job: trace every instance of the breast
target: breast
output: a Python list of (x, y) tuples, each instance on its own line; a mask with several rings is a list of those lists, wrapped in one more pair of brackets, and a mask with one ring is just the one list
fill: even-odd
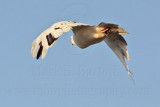
[(76, 29), (73, 30), (74, 34), (73, 39), (76, 44), (78, 47), (83, 49), (86, 48), (91, 45), (101, 42), (103, 39), (104, 41), (104, 36), (99, 36), (99, 35), (96, 31), (95, 27), (93, 26), (85, 26), (87, 27), (83, 27)]

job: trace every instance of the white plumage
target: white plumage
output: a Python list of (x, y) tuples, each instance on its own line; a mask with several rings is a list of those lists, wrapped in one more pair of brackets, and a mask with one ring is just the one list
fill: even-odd
[(46, 36), (50, 34), (55, 38), (57, 38), (63, 34), (63, 32), (67, 32), (71, 30), (73, 26), (74, 27), (75, 26), (85, 25), (87, 24), (78, 23), (71, 21), (61, 21), (63, 22), (58, 22), (54, 24), (49, 28), (40, 34), (36, 39), (36, 40), (33, 41), (32, 46), (31, 53), (33, 58), (36, 57), (37, 54), (40, 47), (39, 43), (41, 42), (43, 46), (42, 57), (42, 59), (45, 57), (48, 50), (48, 48), (52, 47), (55, 41), (50, 45), (49, 46), (47, 41)]
[(135, 83), (130, 72), (127, 64), (125, 60), (125, 57), (128, 61), (129, 59), (129, 55), (126, 46), (127, 46), (127, 42), (125, 40), (121, 35), (124, 34), (128, 34), (123, 28), (118, 25), (109, 23), (105, 23), (103, 22), (96, 26), (92, 25), (85, 24), (72, 21), (62, 21), (54, 24), (49, 28), (43, 32), (34, 40), (32, 44), (31, 53), (33, 58), (37, 56), (37, 58), (38, 60), (41, 55), (42, 59), (46, 56), (48, 49), (49, 48), (53, 46), (53, 45), (56, 41), (63, 33), (63, 32), (67, 32), (71, 30), (72, 30), (74, 34), (71, 38), (71, 41), (72, 45), (76, 45), (80, 48), (86, 48), (91, 45), (98, 43), (102, 41), (105, 41), (108, 46), (110, 47), (120, 60), (122, 62), (126, 69), (134, 84), (136, 84)]

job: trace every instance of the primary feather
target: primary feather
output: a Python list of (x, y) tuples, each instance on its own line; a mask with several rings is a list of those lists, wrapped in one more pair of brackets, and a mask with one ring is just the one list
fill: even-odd
[(125, 57), (128, 61), (129, 60), (129, 56), (127, 48), (126, 49), (127, 43), (123, 37), (117, 33), (113, 34), (112, 34), (108, 36), (104, 39), (105, 42), (112, 50), (117, 56), (120, 60), (124, 66), (128, 73), (128, 74), (131, 78), (133, 82), (134, 85), (135, 83), (135, 82), (133, 78), (132, 77), (131, 73), (125, 60)]

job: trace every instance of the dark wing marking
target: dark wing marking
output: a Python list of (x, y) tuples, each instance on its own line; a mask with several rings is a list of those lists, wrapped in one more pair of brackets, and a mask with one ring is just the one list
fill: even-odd
[(55, 30), (60, 29), (62, 28), (59, 27), (54, 28)]
[(47, 40), (49, 46), (56, 40), (59, 38), (54, 38), (50, 32), (50, 34), (46, 36)]
[(39, 59), (42, 54), (43, 49), (42, 42), (39, 43), (40, 47), (37, 54), (37, 61)]

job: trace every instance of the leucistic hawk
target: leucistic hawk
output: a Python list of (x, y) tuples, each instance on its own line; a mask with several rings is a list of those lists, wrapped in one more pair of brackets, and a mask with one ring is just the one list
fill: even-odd
[(124, 34), (128, 34), (123, 28), (118, 25), (110, 23), (106, 23), (102, 22), (98, 25), (97, 26), (80, 23), (72, 21), (62, 21), (54, 24), (49, 28), (43, 32), (33, 41), (31, 50), (32, 58), (37, 57), (37, 59), (39, 59), (41, 55), (42, 59), (46, 56), (46, 54), (49, 48), (53, 46), (53, 45), (57, 40), (63, 33), (63, 32), (67, 32), (71, 30), (72, 30), (74, 34), (75, 35), (71, 36), (71, 43), (72, 45), (76, 45), (80, 48), (83, 49), (94, 44), (99, 43), (103, 41), (108, 45), (117, 56), (120, 60), (124, 66), (132, 80), (134, 84), (135, 84), (130, 71), (126, 62), (125, 59), (129, 60), (129, 55), (126, 46), (127, 46), (127, 42), (125, 40), (121, 35)]

